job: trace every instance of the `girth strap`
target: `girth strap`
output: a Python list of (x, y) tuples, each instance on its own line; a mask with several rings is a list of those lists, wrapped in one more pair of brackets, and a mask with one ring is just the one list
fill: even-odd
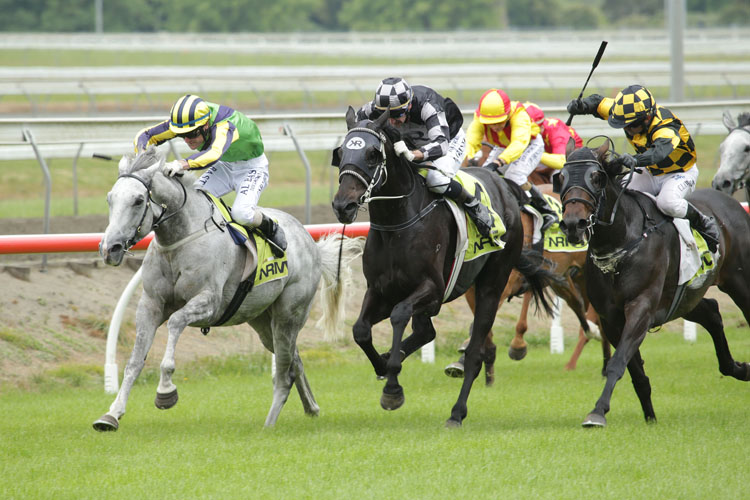
[[(235, 314), (245, 299), (248, 293), (252, 290), (257, 270), (257, 265), (256, 268), (245, 281), (241, 282), (229, 304), (220, 318), (211, 326), (221, 326)], [(201, 331), (204, 335), (208, 334), (210, 328), (202, 328)]]

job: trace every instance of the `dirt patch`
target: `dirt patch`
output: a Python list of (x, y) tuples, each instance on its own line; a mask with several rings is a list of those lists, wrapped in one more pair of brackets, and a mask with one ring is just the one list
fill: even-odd
[[(144, 253), (139, 252), (117, 268), (104, 265), (96, 254), (50, 254), (43, 269), (41, 255), (0, 256), (0, 367), (0, 386), (29, 386), (38, 376), (72, 367), (87, 372), (103, 368), (107, 332), (117, 301), (133, 276)], [(245, 324), (235, 327), (213, 328), (206, 338), (195, 328), (188, 328), (181, 336), (176, 355), (178, 370), (185, 362), (203, 357), (256, 353), (264, 350), (255, 333)], [(464, 300), (460, 299), (443, 306), (440, 315), (434, 319), (439, 349), (453, 350), (463, 339), (471, 321), (470, 311)], [(365, 288), (361, 265), (358, 261), (352, 267), (353, 286), (346, 300), (346, 318), (341, 329), (344, 336), (336, 345), (354, 347), (350, 329), (359, 312)], [(520, 299), (502, 305), (493, 328), (498, 346), (498, 362), (508, 362), (505, 354), (520, 308)], [(53, 220), (50, 228), (52, 233), (74, 233), (103, 232), (107, 223), (105, 216), (93, 217), (58, 217)], [(119, 337), (117, 359), (120, 375), (130, 354), (135, 333), (135, 308), (140, 292), (140, 286), (128, 305)], [(316, 299), (309, 321), (298, 337), (302, 349), (314, 347), (324, 341), (324, 332), (316, 324), (322, 313)], [(0, 219), (0, 234), (35, 234), (41, 232), (42, 222), (37, 219)], [(569, 357), (578, 335), (577, 323), (571, 311), (565, 307), (563, 314), (566, 350), (559, 360), (561, 370)], [(550, 326), (549, 318), (529, 317), (529, 343), (548, 345)], [(159, 329), (147, 361), (147, 368), (157, 368), (164, 351), (167, 330), (164, 326)], [(390, 324), (386, 321), (376, 325), (373, 333), (377, 348), (387, 350), (390, 342)], [(311, 223), (335, 222), (330, 206), (313, 207)], [(722, 309), (736, 308), (726, 296), (713, 289), (710, 295), (720, 300)], [(304, 222), (304, 206), (284, 209)], [(682, 322), (672, 322), (663, 331), (681, 332)], [(586, 349), (598, 355), (600, 348), (593, 344)], [(368, 220), (365, 211), (358, 220)]]

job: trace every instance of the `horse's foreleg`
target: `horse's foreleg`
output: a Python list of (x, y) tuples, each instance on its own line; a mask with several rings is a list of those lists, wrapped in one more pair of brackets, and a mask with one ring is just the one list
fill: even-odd
[(703, 298), (692, 311), (684, 316), (685, 319), (698, 323), (706, 329), (712, 337), (719, 365), (719, 369), (723, 376), (731, 376), (739, 380), (746, 381), (750, 380), (750, 364), (743, 362), (737, 362), (733, 358), (727, 342), (723, 327), (723, 321), (720, 314), (717, 301), (713, 299)]
[(104, 415), (93, 424), (94, 428), (101, 431), (108, 430), (117, 430), (119, 419), (124, 415), (128, 398), (135, 381), (144, 367), (146, 357), (152, 345), (156, 330), (165, 319), (163, 311), (163, 304), (157, 302), (152, 299), (144, 292), (139, 301), (136, 312), (136, 337), (132, 352), (124, 371), (123, 380), (115, 400), (110, 407), (108, 413)]
[(636, 351), (628, 364), (628, 369), (634, 389), (640, 401), (646, 422), (656, 422), (656, 419), (651, 398), (651, 388), (649, 379), (646, 375), (643, 366), (644, 363), (639, 350)]
[(418, 349), (435, 339), (436, 333), (430, 317), (423, 314), (419, 314), (412, 317), (412, 323), (413, 333), (402, 342), (400, 350), (404, 353), (404, 358), (408, 357)]
[(429, 317), (437, 314), (440, 308), (442, 295), (437, 290), (432, 281), (426, 280), (419, 286), (404, 300), (398, 303), (393, 309), (390, 316), (393, 333), (390, 354), (386, 362), (387, 379), (381, 399), (381, 406), (387, 410), (394, 410), (403, 405), (404, 399), (403, 390), (398, 381), (398, 374), (400, 373), (405, 353), (402, 349), (403, 334), (409, 321), (413, 316), (418, 317), (415, 332), (417, 338), (427, 338), (430, 334), (434, 337), (434, 329), (431, 324)]
[(374, 369), (377, 376), (382, 377), (386, 375), (386, 362), (376, 350), (372, 342), (372, 326), (382, 320), (389, 316), (390, 312), (387, 308), (386, 303), (383, 299), (378, 297), (372, 289), (368, 288), (364, 297), (359, 317), (353, 326), (353, 337), (355, 341), (365, 354), (370, 361)]
[[(652, 315), (650, 309), (651, 303), (656, 303), (656, 299), (643, 293), (637, 300), (626, 305), (624, 311), (625, 321), (621, 336), (610, 332), (610, 328), (605, 326), (604, 332), (607, 337), (617, 341), (615, 353), (607, 365), (605, 387), (595, 406), (594, 410), (588, 415), (582, 424), (585, 427), (601, 427), (606, 425), (605, 414), (609, 411), (611, 397), (616, 383), (623, 375), (626, 367), (638, 350), (646, 335), (648, 327), (652, 324)], [(644, 414), (647, 420), (656, 416)], [(642, 406), (646, 408), (643, 401)]]
[(172, 376), (175, 370), (175, 361), (174, 357), (177, 343), (180, 335), (188, 325), (211, 317), (219, 306), (218, 301), (221, 294), (213, 290), (206, 289), (191, 298), (183, 307), (172, 314), (167, 322), (168, 330), (168, 336), (165, 350), (160, 367), (160, 377), (155, 404), (159, 409), (169, 409), (177, 403), (178, 397), (176, 385), (172, 381)]

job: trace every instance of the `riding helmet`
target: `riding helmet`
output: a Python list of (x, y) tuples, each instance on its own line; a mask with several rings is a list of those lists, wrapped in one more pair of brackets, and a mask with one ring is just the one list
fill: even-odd
[(503, 122), (507, 119), (511, 110), (511, 102), (508, 96), (503, 90), (497, 89), (490, 89), (483, 94), (479, 101), (479, 105), (475, 111), (475, 115), (482, 124), (491, 124)]
[(374, 108), (382, 112), (386, 110), (390, 107), (390, 117), (398, 117), (406, 112), (413, 96), (413, 92), (411, 86), (403, 78), (395, 77), (390, 77), (383, 80), (377, 88), (373, 104)]
[(619, 92), (615, 98), (615, 102), (610, 111), (608, 119), (609, 125), (615, 128), (622, 128), (645, 119), (652, 112), (655, 102), (651, 93), (644, 87), (640, 85), (631, 85)]
[(187, 133), (207, 123), (210, 117), (210, 109), (204, 100), (197, 96), (191, 95), (184, 95), (177, 100), (173, 106), (170, 113), (169, 127), (172, 132), (179, 135)]

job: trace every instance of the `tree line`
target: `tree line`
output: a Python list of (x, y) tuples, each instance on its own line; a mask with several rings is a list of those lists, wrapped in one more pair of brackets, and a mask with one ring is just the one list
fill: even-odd
[[(111, 1), (103, 0), (103, 27), (105, 32), (187, 32), (193, 33), (230, 32), (309, 32), (324, 31), (409, 32), (543, 28), (555, 29), (656, 28), (665, 26), (664, 0), (641, 0), (636, 3), (619, 0), (466, 0), (459, 2), (444, 0), (392, 0), (375, 2), (371, 0), (226, 0), (211, 3), (204, 0), (141, 0)], [(95, 0), (0, 0), (0, 32), (94, 32)], [(746, 0), (687, 0), (687, 26), (708, 27), (750, 25), (750, 3)]]

